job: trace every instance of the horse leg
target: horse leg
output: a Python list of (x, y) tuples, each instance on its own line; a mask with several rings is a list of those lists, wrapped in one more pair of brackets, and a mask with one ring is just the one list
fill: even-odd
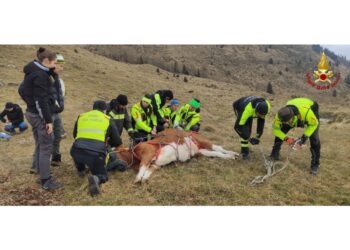
[(160, 167), (154, 164), (152, 164), (145, 172), (142, 179), (141, 178), (141, 183), (143, 183), (147, 182), (152, 173), (157, 170), (161, 168)]
[(216, 145), (212, 145), (212, 150), (219, 152), (221, 152), (225, 154), (233, 155), (234, 157), (239, 156), (239, 154), (233, 151), (229, 151), (224, 149), (222, 146)]
[(217, 157), (227, 159), (235, 159), (235, 155), (233, 154), (226, 154), (222, 152), (217, 151), (213, 151), (205, 149), (200, 149), (199, 152), (200, 153), (205, 156), (210, 157)]

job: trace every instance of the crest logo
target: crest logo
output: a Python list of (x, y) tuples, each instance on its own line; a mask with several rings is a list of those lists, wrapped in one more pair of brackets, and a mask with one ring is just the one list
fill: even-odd
[(307, 81), (309, 85), (317, 89), (318, 90), (327, 90), (333, 88), (337, 85), (340, 80), (340, 73), (334, 73), (333, 71), (329, 70), (329, 66), (327, 58), (324, 52), (323, 52), (319, 63), (317, 68), (318, 69), (313, 71), (312, 76), (310, 71), (306, 75)]

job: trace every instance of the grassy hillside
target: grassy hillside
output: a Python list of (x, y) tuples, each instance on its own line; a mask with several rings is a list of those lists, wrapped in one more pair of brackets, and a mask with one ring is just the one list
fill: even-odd
[[(115, 46), (111, 45), (85, 46), (91, 51), (119, 61), (137, 64), (148, 63), (168, 71), (173, 72), (187, 73), (194, 76), (199, 76), (219, 81), (223, 81), (232, 83), (236, 85), (243, 85), (247, 86), (252, 90), (265, 91), (269, 81), (277, 92), (288, 90), (291, 91), (298, 89), (304, 92), (311, 90), (305, 84), (305, 74), (319, 63), (320, 57), (319, 51), (315, 52), (317, 46), (305, 45), (196, 45), (131, 45)], [(340, 64), (336, 63), (334, 54), (329, 58), (330, 64), (345, 77), (350, 71), (347, 63), (342, 60)], [(344, 94), (344, 87), (338, 87), (338, 93)]]
[[(68, 138), (62, 141), (63, 166), (53, 169), (53, 173), (66, 187), (62, 190), (51, 192), (42, 191), (36, 181), (37, 177), (29, 174), (32, 153), (34, 148), (31, 130), (15, 136), (8, 142), (0, 142), (0, 204), (5, 205), (17, 204), (90, 205), (287, 205), (350, 205), (350, 157), (348, 153), (350, 124), (349, 94), (345, 91), (341, 98), (334, 98), (328, 93), (320, 93), (315, 90), (303, 91), (309, 87), (293, 89), (282, 84), (274, 88), (278, 94), (274, 96), (258, 91), (246, 84), (233, 84), (229, 82), (221, 82), (187, 75), (188, 83), (183, 82), (184, 74), (174, 78), (172, 73), (162, 70), (157, 74), (155, 66), (144, 64), (130, 64), (118, 62), (92, 53), (78, 46), (48, 46), (53, 50), (61, 52), (67, 61), (62, 77), (65, 81), (67, 90), (66, 107), (63, 118), (65, 128), (68, 133)], [(247, 163), (240, 159), (235, 161), (198, 157), (187, 163), (170, 165), (155, 173), (147, 185), (134, 186), (133, 181), (136, 174), (132, 171), (111, 174), (109, 182), (102, 187), (103, 195), (92, 199), (87, 193), (87, 180), (78, 179), (69, 154), (69, 150), (73, 140), (71, 133), (75, 120), (79, 113), (89, 110), (94, 99), (109, 100), (121, 93), (128, 94), (130, 101), (130, 106), (139, 100), (143, 94), (166, 88), (172, 89), (183, 104), (192, 97), (198, 97), (202, 103), (202, 133), (219, 145), (231, 150), (239, 151), (239, 138), (233, 131), (233, 118), (232, 101), (242, 96), (253, 94), (269, 97), (272, 101), (272, 114), (268, 117), (262, 144), (265, 153), (269, 154), (273, 141), (271, 126), (273, 115), (292, 95), (305, 93), (319, 102), (322, 117), (331, 118), (335, 122), (322, 124), (320, 135), (322, 146), (321, 170), (316, 178), (309, 175), (310, 154), (308, 148), (296, 152), (289, 167), (281, 173), (259, 186), (252, 187), (248, 184), (256, 176), (264, 173), (261, 154), (258, 147), (252, 148), (252, 160)], [(22, 67), (35, 57), (36, 46), (0, 46), (0, 103), (2, 107), (7, 100), (17, 102), (24, 106), (17, 94), (17, 85), (23, 78)], [(123, 143), (128, 144), (128, 138), (123, 134)], [(301, 135), (301, 130), (292, 133)], [(285, 149), (281, 154), (285, 156)]]

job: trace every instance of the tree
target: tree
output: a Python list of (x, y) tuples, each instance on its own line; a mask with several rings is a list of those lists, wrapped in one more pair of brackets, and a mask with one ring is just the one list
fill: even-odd
[(350, 85), (350, 74), (349, 74), (345, 77), (344, 82), (348, 85)]
[(174, 73), (179, 73), (178, 67), (178, 63), (176, 60), (174, 63), (174, 70), (173, 68)]
[(185, 65), (183, 65), (183, 68), (182, 73), (184, 74), (189, 75), (189, 73)]
[(267, 86), (267, 93), (271, 94), (275, 94), (274, 93), (271, 82), (269, 82)]
[(332, 91), (332, 95), (333, 97), (337, 97), (337, 93), (336, 89), (333, 89)]
[(143, 57), (141, 55), (139, 59), (139, 64), (144, 64)]

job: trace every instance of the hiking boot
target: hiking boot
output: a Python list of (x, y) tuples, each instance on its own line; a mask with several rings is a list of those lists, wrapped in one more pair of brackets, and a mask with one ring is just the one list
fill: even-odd
[(100, 194), (101, 190), (100, 192), (99, 179), (98, 177), (94, 175), (90, 175), (88, 178), (89, 188), (89, 192), (91, 196), (95, 196)]
[(62, 162), (61, 159), (61, 155), (59, 154), (54, 156), (53, 155), (51, 162), (51, 166), (60, 166)]
[(31, 174), (38, 174), (38, 172), (35, 168), (31, 168), (29, 172)]
[(43, 189), (49, 191), (47, 190), (52, 190), (59, 189), (63, 187), (63, 184), (59, 183), (55, 178), (51, 177), (43, 184), (42, 183), (42, 187)]
[(80, 178), (84, 178), (86, 174), (86, 171), (84, 170), (82, 171), (77, 171), (78, 175)]
[(311, 168), (310, 173), (311, 175), (316, 176), (318, 173), (318, 166), (317, 168), (313, 167), (315, 168)]
[(250, 154), (249, 153), (247, 154), (243, 154), (242, 157), (243, 160), (250, 160)]

